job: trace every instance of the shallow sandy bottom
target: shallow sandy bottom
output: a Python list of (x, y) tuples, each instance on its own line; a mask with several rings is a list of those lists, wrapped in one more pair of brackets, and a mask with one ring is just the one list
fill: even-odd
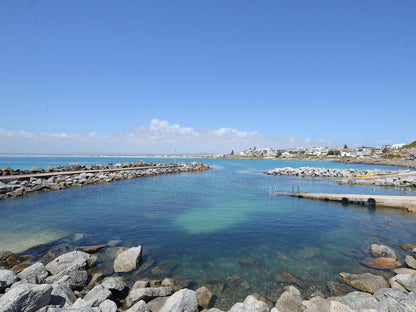
[(61, 231), (53, 231), (43, 230), (39, 231), (29, 230), (24, 232), (14, 233), (0, 231), (0, 250), (9, 250), (15, 253), (19, 253), (24, 251), (30, 248), (41, 244), (45, 244), (64, 237), (68, 235), (68, 233)]

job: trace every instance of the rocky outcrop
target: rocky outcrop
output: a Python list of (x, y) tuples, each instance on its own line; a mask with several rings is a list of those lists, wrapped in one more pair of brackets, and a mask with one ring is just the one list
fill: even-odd
[(168, 164), (161, 163), (157, 164), (140, 162), (138, 163), (127, 163), (112, 165), (95, 165), (88, 167), (81, 164), (72, 164), (65, 166), (59, 166), (55, 168), (44, 169), (35, 167), (30, 170), (4, 170), (0, 180), (0, 199), (11, 198), (36, 193), (54, 190), (59, 190), (77, 186), (106, 183), (123, 180), (160, 175), (209, 170), (210, 166), (195, 162), (190, 163)]
[(26, 312), (31, 312), (36, 311), (48, 305), (51, 298), (52, 286), (44, 284), (43, 285), (31, 284), (26, 283), (18, 286), (9, 290), (6, 294), (0, 297), (0, 312), (13, 312), (17, 311)]
[(119, 254), (116, 258), (114, 262), (114, 272), (128, 272), (136, 269), (139, 264), (141, 260), (142, 251), (141, 246), (136, 246), (138, 247), (133, 247), (126, 250)]
[(359, 274), (340, 273), (339, 276), (342, 281), (355, 288), (361, 291), (370, 293), (374, 293), (376, 290), (389, 287), (388, 283), (383, 277), (369, 273)]
[(386, 172), (378, 169), (374, 170), (345, 169), (320, 168), (310, 167), (301, 167), (299, 168), (285, 167), (283, 168), (276, 168), (266, 172), (269, 175), (289, 176), (310, 177), (316, 177), (339, 178), (343, 178), (359, 176), (361, 175), (378, 174)]

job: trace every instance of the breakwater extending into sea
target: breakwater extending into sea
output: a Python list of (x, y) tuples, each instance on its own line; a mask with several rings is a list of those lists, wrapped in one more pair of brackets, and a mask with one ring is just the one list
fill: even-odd
[(133, 163), (126, 162), (114, 165), (110, 164), (105, 165), (97, 164), (90, 166), (77, 163), (72, 163), (68, 165), (63, 165), (52, 168), (44, 169), (40, 167), (34, 167), (28, 170), (14, 169), (7, 167), (0, 169), (0, 200), (6, 198), (12, 198), (24, 195), (54, 190), (60, 190), (77, 186), (106, 183), (130, 179), (159, 175), (210, 170), (209, 166), (197, 162), (173, 164), (159, 163), (157, 164), (141, 162)]

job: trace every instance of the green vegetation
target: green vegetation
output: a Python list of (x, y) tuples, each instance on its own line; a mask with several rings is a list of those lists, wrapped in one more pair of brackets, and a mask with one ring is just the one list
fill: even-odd
[(416, 141), (413, 142), (402, 147), (405, 148), (411, 148), (416, 147)]

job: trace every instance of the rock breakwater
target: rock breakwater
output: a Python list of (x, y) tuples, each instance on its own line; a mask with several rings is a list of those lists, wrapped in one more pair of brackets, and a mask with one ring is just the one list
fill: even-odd
[(54, 190), (59, 190), (77, 186), (114, 182), (115, 181), (160, 175), (209, 170), (209, 166), (198, 162), (187, 163), (170, 164), (162, 163), (154, 164), (141, 161), (137, 163), (131, 163), (115, 164), (86, 166), (82, 164), (72, 164), (45, 169), (38, 167), (31, 168), (30, 170), (14, 170), (7, 167), (1, 170), (0, 181), (0, 199), (11, 198), (36, 193)]
[(269, 175), (287, 176), (308, 177), (314, 177), (337, 178), (341, 180), (336, 181), (341, 184), (351, 184), (370, 185), (392, 187), (405, 187), (416, 188), (416, 171), (405, 170), (389, 171), (379, 169), (371, 170), (347, 169), (316, 168), (312, 167), (304, 167), (298, 168), (287, 167), (283, 168), (275, 168), (265, 173)]

